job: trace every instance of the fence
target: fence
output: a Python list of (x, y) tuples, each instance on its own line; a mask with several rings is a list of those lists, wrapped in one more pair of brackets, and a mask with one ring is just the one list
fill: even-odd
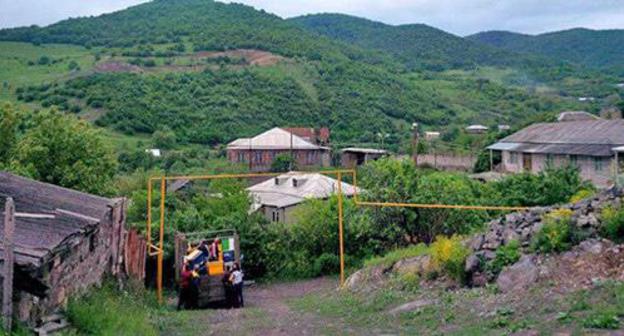
[(477, 157), (472, 155), (464, 155), (442, 154), (419, 154), (417, 160), (418, 166), (429, 166), (433, 167), (437, 169), (459, 171), (471, 171), (473, 168), (477, 160)]

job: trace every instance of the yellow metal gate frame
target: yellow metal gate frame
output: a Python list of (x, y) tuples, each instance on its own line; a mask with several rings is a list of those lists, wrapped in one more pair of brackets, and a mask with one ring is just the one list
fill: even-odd
[[(257, 177), (276, 177), (284, 173), (245, 173), (243, 174), (223, 174), (205, 175), (171, 176), (149, 177), (147, 185), (147, 224), (146, 228), (147, 250), (149, 257), (157, 256), (157, 299), (162, 303), (164, 242), (166, 185), (167, 181), (186, 180), (206, 180), (252, 178)], [(343, 285), (345, 280), (344, 265), (343, 199), (342, 186), (342, 180), (343, 174), (352, 176), (354, 191), (353, 199), (356, 206), (383, 207), (395, 207), (441, 209), (472, 210), (519, 211), (526, 210), (528, 207), (498, 206), (458, 205), (385, 202), (365, 201), (360, 201), (358, 197), (357, 172), (353, 169), (332, 170), (311, 172), (301, 172), (302, 174), (309, 173), (316, 173), (336, 176), (337, 182), (339, 241), (340, 273), (340, 284)], [(158, 245), (152, 244), (152, 196), (153, 190), (152, 186), (154, 181), (160, 181), (160, 219)]]

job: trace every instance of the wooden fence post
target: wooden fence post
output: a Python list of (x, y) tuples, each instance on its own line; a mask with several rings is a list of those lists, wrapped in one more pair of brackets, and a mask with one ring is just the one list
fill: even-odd
[(13, 302), (12, 303), (13, 295), (14, 252), (14, 244), (13, 240), (15, 225), (15, 208), (13, 199), (9, 197), (6, 201), (5, 206), (4, 231), (4, 259), (3, 282), (3, 295), (2, 310), (4, 326), (4, 329), (7, 333), (11, 331), (12, 324)]

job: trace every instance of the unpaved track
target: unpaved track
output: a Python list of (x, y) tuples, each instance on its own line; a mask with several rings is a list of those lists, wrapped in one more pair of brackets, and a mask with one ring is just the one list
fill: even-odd
[(239, 309), (211, 309), (194, 312), (192, 322), (204, 325), (205, 335), (317, 335), (324, 326), (326, 322), (313, 315), (294, 311), (288, 305), (289, 300), (301, 297), (306, 294), (312, 293), (329, 292), (337, 290), (338, 282), (335, 278), (318, 278), (302, 281), (276, 284), (256, 285), (245, 288), (244, 296), (245, 300), (245, 308)]

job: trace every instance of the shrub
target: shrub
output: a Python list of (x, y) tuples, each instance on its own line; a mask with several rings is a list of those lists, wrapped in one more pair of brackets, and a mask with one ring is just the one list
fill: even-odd
[(544, 217), (544, 225), (541, 230), (536, 233), (532, 242), (532, 247), (534, 251), (545, 253), (566, 251), (570, 248), (575, 239), (571, 221), (572, 211), (568, 209), (559, 209), (551, 212)]
[(486, 267), (488, 272), (494, 275), (498, 274), (505, 266), (513, 264), (519, 260), (521, 255), (520, 250), (519, 252), (520, 245), (517, 240), (513, 240), (507, 244), (497, 249), (495, 258), (491, 261), (490, 261)]
[(370, 267), (381, 265), (387, 267), (391, 266), (400, 260), (405, 259), (411, 258), (427, 254), (429, 250), (425, 244), (416, 244), (418, 245), (413, 245), (403, 248), (393, 250), (389, 252), (383, 256), (379, 256), (368, 259), (364, 263), (365, 266)]
[(595, 190), (591, 188), (584, 188), (582, 189), (581, 189), (572, 196), (569, 201), (571, 203), (576, 203), (587, 198), (591, 197), (595, 194)]
[(458, 282), (463, 283), (465, 280), (465, 261), (470, 251), (464, 245), (460, 236), (454, 235), (450, 237), (440, 236), (436, 238), (435, 242), (430, 245), (431, 253), (432, 263), (437, 269), (446, 273)]
[(274, 159), (271, 165), (271, 172), (287, 172), (291, 170), (297, 170), (296, 163), (293, 157), (289, 154), (278, 154)]
[(620, 321), (616, 313), (612, 312), (599, 312), (587, 317), (583, 322), (583, 326), (586, 328), (609, 329), (618, 329), (620, 325)]
[(624, 242), (624, 208), (606, 207), (608, 208), (603, 209), (601, 213), (602, 224), (601, 233), (603, 236), (619, 243)]

